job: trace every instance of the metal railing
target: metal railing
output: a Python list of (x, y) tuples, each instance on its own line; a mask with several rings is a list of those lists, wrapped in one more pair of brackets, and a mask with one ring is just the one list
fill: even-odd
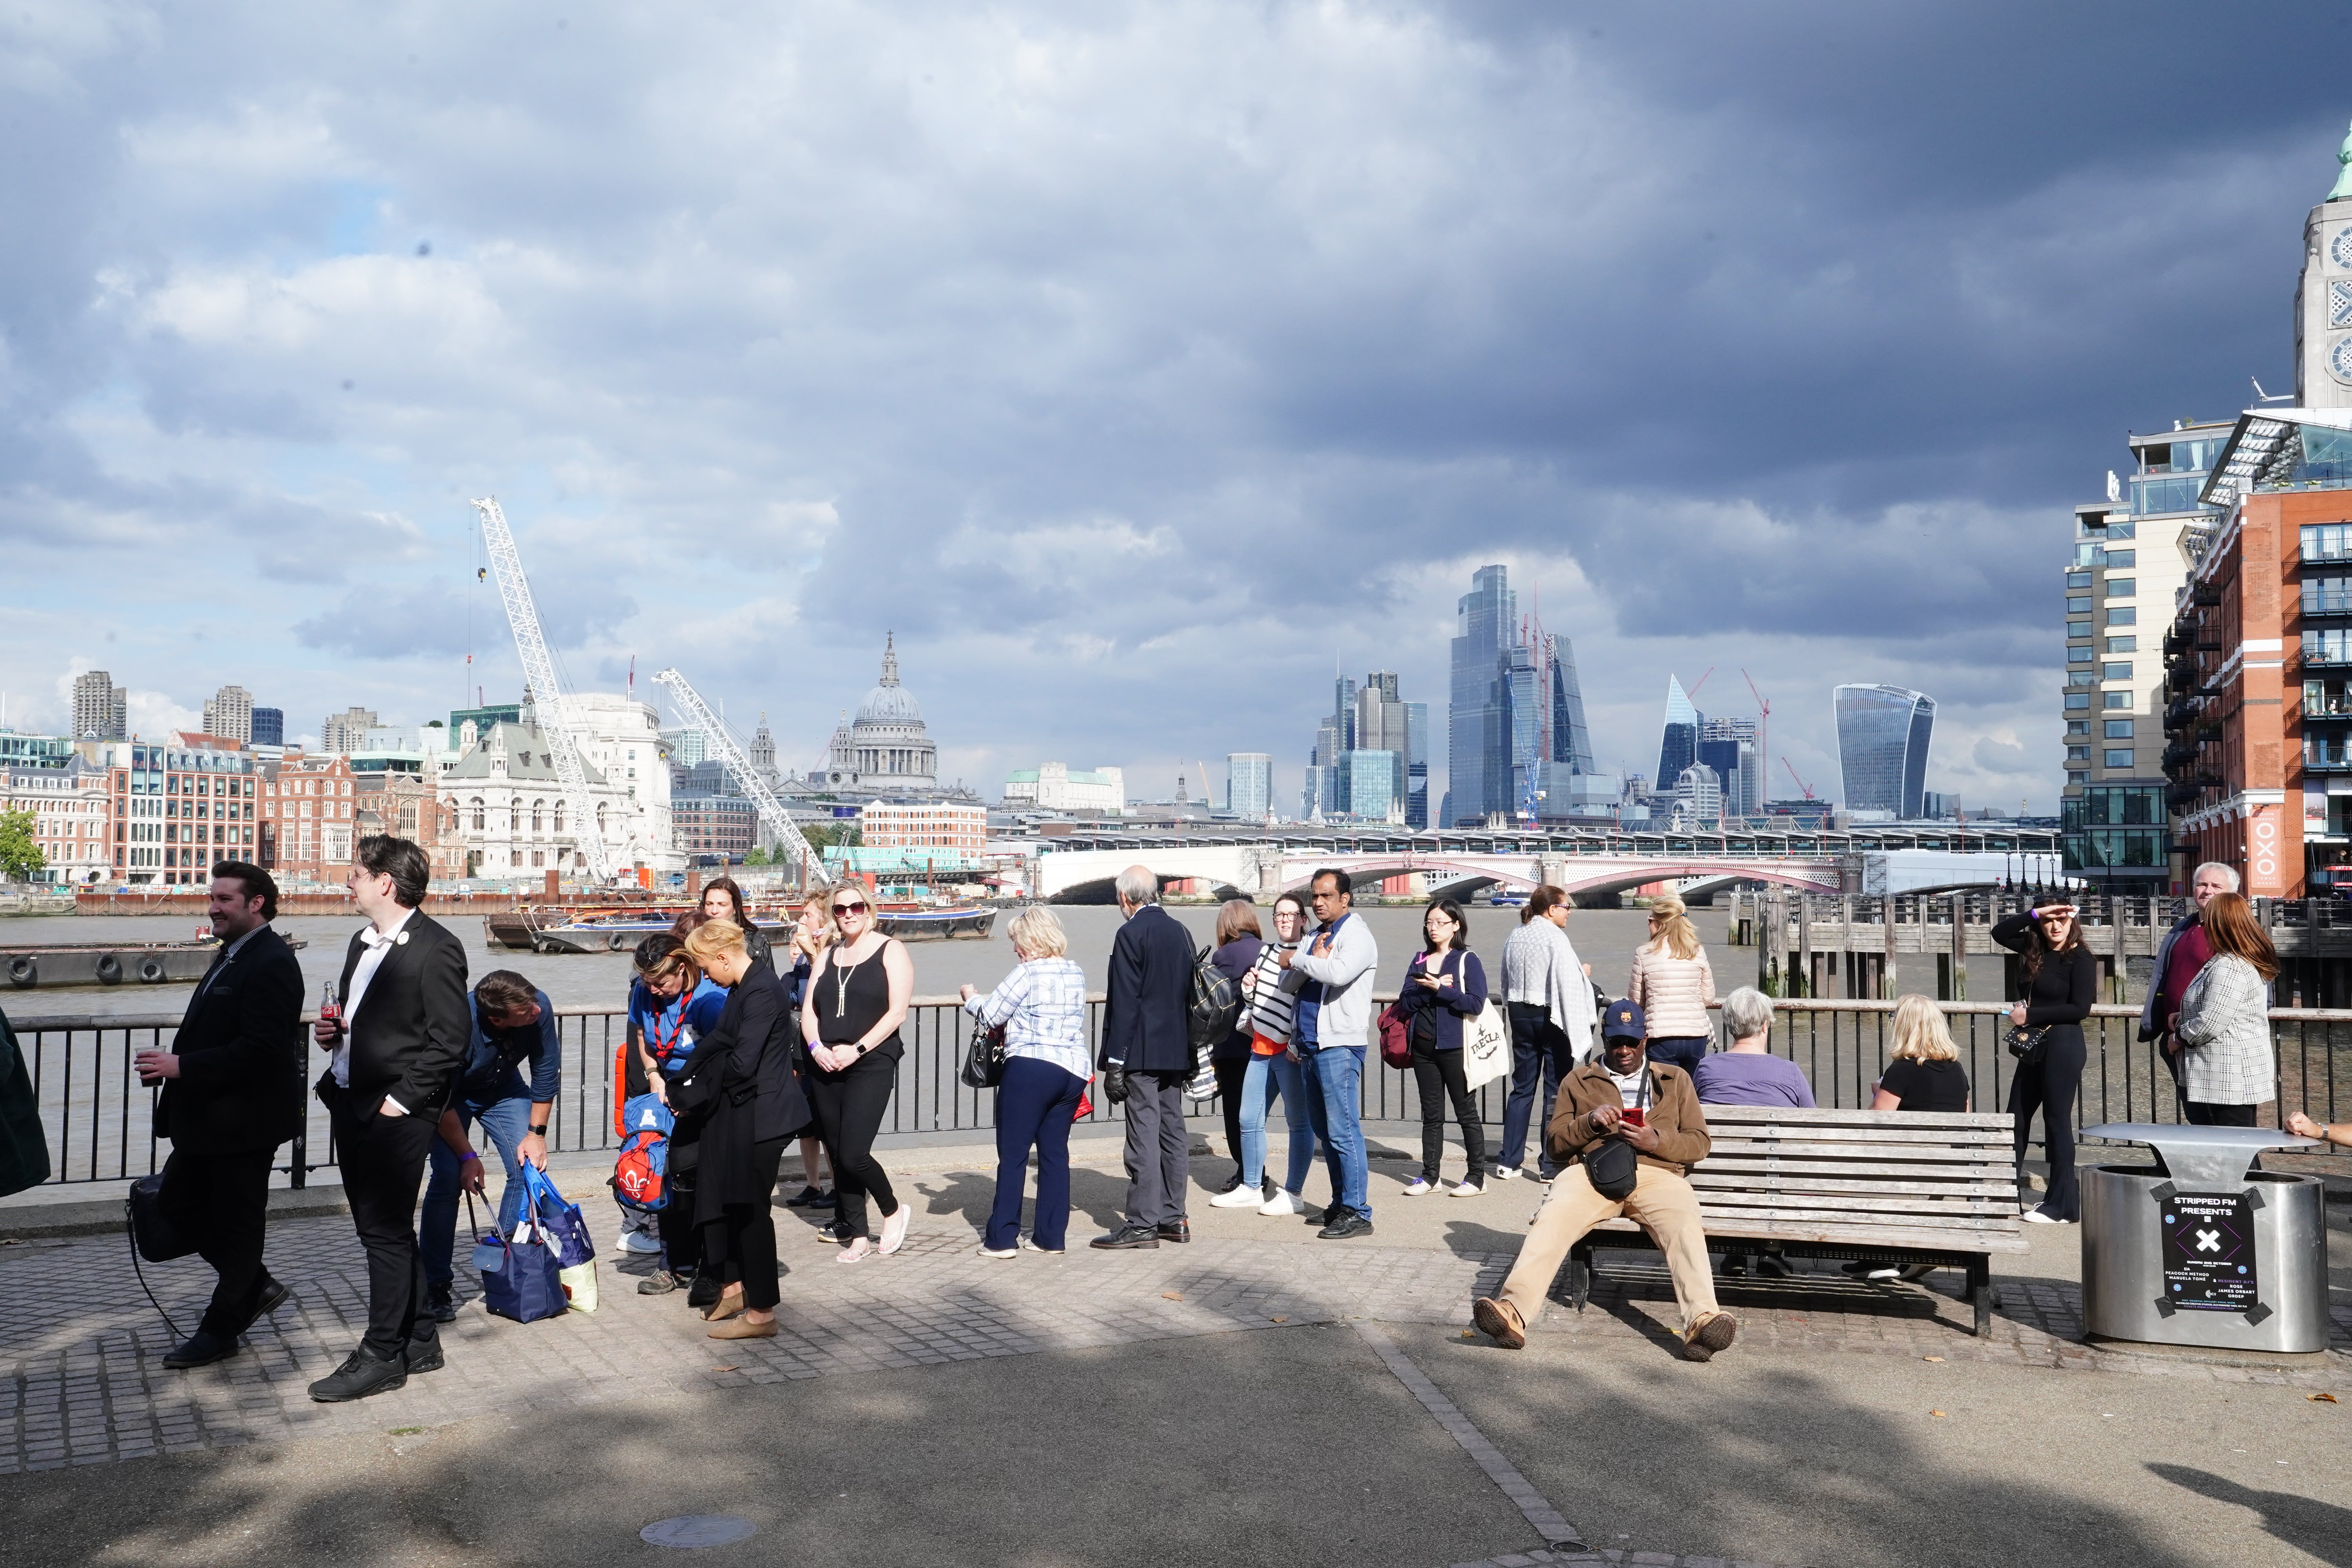
[[(153, 1092), (141, 1086), (131, 1065), (137, 1051), (170, 1047), (177, 1016), (33, 1016), (12, 1023), (40, 1105), (55, 1184), (124, 1180), (160, 1170), (170, 1145), (152, 1137)], [(963, 1087), (958, 1076), (974, 1023), (950, 997), (918, 997), (901, 1031), (906, 1048), (882, 1131), (886, 1136), (986, 1131), (993, 1127), (994, 1091)], [(1778, 1002), (1769, 1049), (1802, 1067), (1823, 1107), (1865, 1108), (1889, 1058), (1893, 1001), (1816, 999)], [(2087, 1055), (2074, 1122), (2078, 1127), (2107, 1121), (2178, 1122), (2181, 1118), (2170, 1077), (2151, 1044), (2137, 1041), (2137, 1008), (2102, 1005), (2084, 1025)], [(550, 1149), (560, 1153), (613, 1148), (614, 1077), (626, 1030), (625, 1012), (605, 1008), (558, 1008), (564, 1082), (551, 1119)], [(2274, 1127), (2294, 1108), (2327, 1121), (2352, 1119), (2352, 1010), (2273, 1009), (2272, 1016), (2278, 1065), (2276, 1092), (2263, 1119)], [(2003, 1047), (2006, 1004), (1942, 1002), (1979, 1110), (2004, 1109), (2015, 1069)], [(336, 1162), (329, 1117), (309, 1088), (323, 1068), (324, 1056), (310, 1044), (308, 1015), (302, 1026), (300, 1078), (287, 1086), (304, 1106), (302, 1135), (281, 1148), (282, 1172), (295, 1187)], [(1420, 1110), (1411, 1075), (1367, 1065), (1360, 1109), (1367, 1122), (1418, 1121)], [(1482, 1121), (1500, 1124), (1508, 1082), (1498, 1079), (1475, 1093)], [(1088, 1001), (1087, 1039), (1098, 1046), (1103, 1007), (1098, 993)], [(1097, 1092), (1089, 1121), (1118, 1121), (1121, 1113)], [(1196, 1114), (1221, 1116), (1214, 1100), (1196, 1103)]]

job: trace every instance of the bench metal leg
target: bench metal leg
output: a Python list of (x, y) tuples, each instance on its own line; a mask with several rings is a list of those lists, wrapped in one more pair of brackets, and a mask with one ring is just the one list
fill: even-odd
[(1976, 1337), (1986, 1337), (1990, 1333), (1993, 1300), (1993, 1295), (1990, 1276), (1990, 1255), (1979, 1255), (1969, 1262), (1967, 1272), (1969, 1293), (1974, 1310), (1974, 1333)]
[(1593, 1258), (1592, 1250), (1582, 1247), (1571, 1247), (1568, 1264), (1570, 1292), (1572, 1305), (1580, 1314), (1584, 1310), (1590, 1295)]

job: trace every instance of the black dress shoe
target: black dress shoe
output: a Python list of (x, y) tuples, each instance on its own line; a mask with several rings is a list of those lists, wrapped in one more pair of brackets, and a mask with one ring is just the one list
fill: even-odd
[(427, 1308), (436, 1323), (447, 1323), (455, 1321), (459, 1309), (454, 1299), (454, 1288), (448, 1285), (428, 1286)]
[(1374, 1227), (1369, 1217), (1343, 1205), (1339, 1211), (1338, 1216), (1328, 1223), (1318, 1232), (1318, 1237), (1324, 1239), (1341, 1239), (1371, 1233)]
[(163, 1365), (172, 1369), (187, 1369), (226, 1360), (238, 1353), (240, 1347), (235, 1336), (225, 1338), (199, 1330), (164, 1356)]
[(407, 1381), (408, 1369), (403, 1355), (382, 1357), (361, 1344), (334, 1373), (310, 1384), (308, 1393), (314, 1401), (324, 1403), (354, 1401), (399, 1388)]
[(1189, 1243), (1192, 1238), (1187, 1218), (1161, 1224), (1156, 1227), (1156, 1234), (1160, 1240), (1174, 1243)]
[(436, 1332), (431, 1338), (413, 1337), (404, 1348), (403, 1358), (405, 1369), (411, 1374), (419, 1374), (441, 1370), (446, 1363), (440, 1341)]
[(242, 1333), (261, 1318), (272, 1313), (290, 1298), (290, 1288), (272, 1277), (266, 1280), (255, 1309), (239, 1327), (238, 1332)]
[(786, 1201), (784, 1206), (791, 1208), (803, 1208), (833, 1205), (835, 1202), (835, 1195), (832, 1189), (807, 1184), (801, 1192)]
[(1119, 1249), (1157, 1248), (1160, 1244), (1160, 1234), (1155, 1226), (1130, 1223), (1109, 1234), (1093, 1238), (1088, 1245), (1097, 1249)]
[(691, 1279), (686, 1303), (689, 1308), (698, 1310), (706, 1310), (718, 1302), (723, 1288), (721, 1282), (714, 1277), (698, 1275)]

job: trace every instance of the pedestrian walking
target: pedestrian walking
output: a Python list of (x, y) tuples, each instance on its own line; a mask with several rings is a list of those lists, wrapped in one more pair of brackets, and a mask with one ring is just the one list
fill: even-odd
[(1351, 879), (1344, 870), (1325, 868), (1310, 879), (1311, 905), (1319, 925), (1302, 948), (1280, 953), (1285, 986), (1296, 994), (1293, 1057), (1299, 1061), (1314, 1131), (1324, 1146), (1334, 1194), (1318, 1237), (1339, 1240), (1372, 1232), (1366, 1146), (1360, 1122), (1361, 1078), (1371, 1024), (1371, 995), (1378, 960), (1377, 943), (1366, 923), (1352, 912)]
[[(218, 1276), (209, 1303), (194, 1333), (163, 1358), (166, 1369), (194, 1368), (236, 1355), (242, 1332), (289, 1299), (289, 1289), (271, 1276), (264, 1263), (268, 1185), (277, 1147), (299, 1132), (302, 1104), (289, 1088), (299, 1081), (303, 980), (292, 949), (268, 924), (276, 917), (278, 889), (267, 871), (245, 861), (222, 860), (212, 867), (208, 912), (219, 950), (188, 1004), (169, 1051), (152, 1047), (133, 1058), (142, 1081), (162, 1086), (153, 1114), (153, 1134), (173, 1145), (163, 1173), (162, 1208)], [(5, 1067), (16, 1071), (12, 1043)]]
[(861, 885), (844, 882), (826, 894), (828, 910), (840, 936), (814, 967), (801, 1012), (804, 1079), (817, 1126), (835, 1174), (837, 1205), (835, 1234), (841, 1246), (837, 1262), (856, 1263), (874, 1251), (867, 1232), (869, 1197), (882, 1211), (878, 1251), (894, 1255), (903, 1244), (913, 1217), (910, 1205), (899, 1198), (873, 1151), (905, 1048), (899, 1031), (913, 994), (913, 965), (903, 942), (879, 933), (871, 900)]
[[(1541, 1130), (1549, 1123), (1559, 1081), (1593, 1054), (1593, 1031), (1598, 1013), (1589, 975), (1566, 931), (1571, 900), (1561, 887), (1547, 884), (1537, 887), (1520, 913), (1520, 922), (1506, 941), (1502, 955), (1503, 993), (1513, 1039), (1514, 1060), (1495, 1176), (1505, 1181), (1519, 1177), (1531, 1121), (1537, 1134), (1539, 1176), (1548, 1183), (1557, 1173)], [(1539, 1090), (1542, 1113), (1534, 1114)]]
[(336, 991), (337, 1016), (319, 1018), (313, 1036), (331, 1059), (314, 1088), (331, 1115), (348, 1206), (368, 1264), (368, 1315), (363, 1339), (335, 1372), (309, 1386), (319, 1402), (346, 1402), (398, 1388), (412, 1375), (445, 1365), (414, 1221), (427, 1152), (472, 1034), (464, 948), (457, 936), (419, 911), (431, 877), (429, 861), (420, 846), (394, 836), (361, 837), (345, 883), (368, 925), (351, 939)]
[(498, 1235), (511, 1236), (526, 1202), (519, 1166), (526, 1161), (544, 1172), (549, 1123), (561, 1087), (562, 1048), (554, 1008), (545, 994), (515, 971), (499, 970), (482, 976), (467, 1001), (472, 1022), (467, 1051), (428, 1154), (429, 1173), (421, 1212), (420, 1240), (427, 1284), (427, 1308), (437, 1323), (455, 1319), (453, 1250), (460, 1190), (480, 1195), (485, 1188), (485, 1165), (470, 1141), (471, 1127), (478, 1121), (501, 1160), (504, 1182), (498, 1211)]
[(698, 912), (706, 920), (726, 919), (734, 922), (744, 934), (746, 949), (753, 963), (776, 970), (770, 937), (754, 923), (740, 887), (730, 877), (721, 876), (703, 885)]
[(1706, 1009), (1717, 1001), (1712, 967), (1683, 900), (1672, 894), (1653, 899), (1649, 911), (1650, 939), (1635, 952), (1626, 998), (1643, 1010), (1650, 1032), (1647, 1047), (1649, 1061), (1671, 1063), (1693, 1074), (1708, 1051), (1712, 1030)]
[(2181, 1011), (2189, 988), (2213, 954), (2213, 946), (2202, 925), (2202, 913), (2218, 894), (2240, 890), (2238, 871), (2224, 863), (2208, 862), (2196, 867), (2191, 882), (2192, 908), (2175, 921), (2158, 945), (2152, 968), (2153, 979), (2142, 1009), (2137, 1037), (2158, 1043), (2159, 1058), (2175, 1084), (2176, 1100), (2185, 1106), (2184, 1065), (2179, 1045), (2172, 1033), (2171, 1019)]
[(2269, 1013), (2269, 984), (2281, 968), (2275, 950), (2242, 894), (2225, 890), (2210, 899), (2202, 912), (2202, 929), (2214, 951), (2168, 1023), (2178, 1047), (2187, 1121), (2197, 1125), (2254, 1127), (2259, 1106), (2276, 1096), (2276, 1060)]
[[(1307, 1107), (1301, 1065), (1290, 1053), (1296, 999), (1282, 984), (1281, 953), (1294, 950), (1307, 927), (1305, 901), (1297, 893), (1286, 892), (1276, 897), (1272, 909), (1275, 940), (1262, 943), (1256, 963), (1243, 980), (1251, 1052), (1240, 1093), (1242, 1182), (1234, 1192), (1211, 1199), (1213, 1206), (1247, 1206), (1254, 1199), (1262, 1216), (1302, 1215), (1308, 1212), (1301, 1193), (1314, 1157), (1316, 1140)], [(1277, 1186), (1267, 1168), (1267, 1117), (1277, 1096), (1283, 1106), (1288, 1129), (1287, 1177)]]
[(2088, 1016), (2095, 996), (2096, 962), (2081, 936), (2075, 907), (2068, 903), (2028, 910), (1997, 922), (1991, 934), (1998, 943), (2022, 955), (2020, 996), (2007, 1016), (2011, 1025), (2041, 1032), (2039, 1042), (2017, 1065), (2009, 1100), (2020, 1191), (2025, 1191), (2024, 1158), (2033, 1113), (2042, 1112), (2049, 1174), (2044, 1200), (2023, 1216), (2033, 1223), (2076, 1223), (2079, 1214), (2073, 1116), (2087, 1053), (2081, 1021)]
[(1446, 1100), (1450, 1100), (1461, 1130), (1467, 1167), (1464, 1180), (1448, 1192), (1454, 1197), (1475, 1196), (1484, 1190), (1485, 1155), (1482, 1121), (1465, 1072), (1464, 1029), (1481, 1016), (1488, 999), (1488, 984), (1481, 961), (1468, 949), (1466, 922), (1460, 904), (1450, 899), (1433, 900), (1424, 911), (1425, 949), (1412, 959), (1396, 1004), (1409, 1032), (1411, 1069), (1416, 1082), (1423, 1123), (1423, 1162), (1420, 1173), (1404, 1189), (1405, 1195), (1424, 1195), (1441, 1185)]
[[(1211, 1201), (1216, 1206), (1244, 1206), (1239, 1199), (1225, 1204), (1217, 1201), (1244, 1190), (1246, 1172), (1243, 1152), (1243, 1098), (1252, 1057), (1249, 1009), (1245, 1003), (1237, 1014), (1234, 1029), (1211, 1047), (1210, 1059), (1217, 1085), (1229, 1151), (1235, 1162), (1234, 1173)], [(1213, 965), (1239, 987), (1255, 968), (1265, 943), (1253, 902), (1237, 897), (1220, 905), (1211, 956)], [(1255, 1206), (1271, 1195), (1251, 1183), (1249, 1206)], [(1262, 1133), (1264, 1107), (1259, 1108), (1259, 1121)]]
[(1160, 906), (1158, 879), (1147, 867), (1136, 865), (1120, 873), (1114, 885), (1123, 923), (1113, 942), (1107, 979), (1101, 1061), (1107, 1099), (1125, 1108), (1125, 1163), (1130, 1178), (1122, 1225), (1089, 1244), (1102, 1249), (1152, 1248), (1164, 1242), (1188, 1243), (1189, 1134), (1185, 1124), (1182, 1088), (1195, 1068), (1188, 1031), (1194, 948), (1183, 928)]
[(810, 1121), (809, 1109), (791, 1068), (796, 1050), (794, 1023), (782, 983), (772, 968), (752, 960), (741, 929), (730, 921), (711, 920), (688, 938), (688, 953), (701, 971), (729, 988), (727, 1003), (709, 1035), (698, 1042), (683, 1079), (690, 1099), (708, 1107), (701, 1139), (694, 1205), (707, 1269), (718, 1268), (731, 1278), (706, 1315), (713, 1340), (773, 1337), (779, 1292), (772, 1198), (782, 1152)]
[(1028, 1246), (1049, 1254), (1065, 1252), (1070, 1205), (1069, 1135), (1090, 1071), (1085, 975), (1079, 965), (1067, 957), (1067, 937), (1050, 908), (1034, 904), (1017, 912), (1007, 927), (1018, 965), (995, 989), (982, 996), (970, 984), (959, 987), (963, 1006), (982, 1026), (1004, 1028), (1005, 1055), (996, 1109), (997, 1172), (995, 1194), (981, 1250), (990, 1258), (1013, 1258), (1024, 1244), (1019, 1223), (1031, 1150), (1038, 1156), (1036, 1198)]
[(688, 1110), (670, 1090), (684, 1075), (697, 1042), (723, 1011), (728, 992), (695, 966), (683, 941), (667, 932), (646, 937), (634, 951), (635, 977), (628, 1004), (627, 1030), (633, 1055), (640, 1064), (648, 1090), (673, 1111), (666, 1174), (669, 1200), (652, 1217), (657, 1254), (656, 1268), (636, 1285), (639, 1294), (663, 1294), (685, 1286), (688, 1307), (701, 1310), (717, 1300), (721, 1282), (700, 1274), (701, 1234), (694, 1220), (694, 1194), (703, 1117), (699, 1109)]

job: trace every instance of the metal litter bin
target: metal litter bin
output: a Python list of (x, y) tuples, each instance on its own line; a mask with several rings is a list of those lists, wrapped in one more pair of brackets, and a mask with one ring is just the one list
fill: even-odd
[(2317, 1178), (2251, 1170), (2255, 1156), (2265, 1150), (2319, 1146), (2315, 1141), (2266, 1129), (2126, 1123), (2087, 1128), (2083, 1136), (2145, 1143), (2156, 1150), (2160, 1168), (2094, 1166), (2081, 1172), (2083, 1279), (2085, 1328), (2091, 1334), (2123, 1341), (2273, 1352), (2315, 1352), (2327, 1349), (2329, 1330), (2323, 1184)]

